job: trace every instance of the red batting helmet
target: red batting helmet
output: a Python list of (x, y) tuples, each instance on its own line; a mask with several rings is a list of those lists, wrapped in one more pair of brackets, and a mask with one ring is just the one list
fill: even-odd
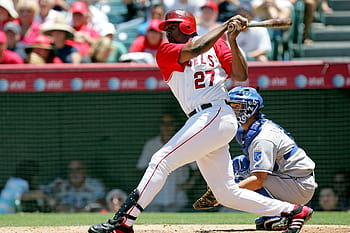
[(196, 21), (194, 16), (190, 13), (184, 10), (172, 10), (167, 13), (164, 21), (159, 24), (159, 28), (163, 31), (166, 24), (166, 23), (171, 22), (179, 22), (179, 28), (181, 32), (187, 35), (190, 35), (196, 32)]

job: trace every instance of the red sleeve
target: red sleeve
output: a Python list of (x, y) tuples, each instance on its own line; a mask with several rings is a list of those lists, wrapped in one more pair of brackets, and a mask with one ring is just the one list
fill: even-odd
[(232, 54), (231, 50), (228, 45), (224, 40), (220, 39), (214, 44), (214, 49), (221, 64), (223, 68), (228, 75), (229, 78), (232, 71)]
[(184, 69), (185, 65), (183, 64), (179, 64), (178, 61), (180, 53), (182, 48), (185, 44), (184, 44), (165, 43), (160, 46), (156, 55), (156, 59), (157, 63), (165, 81), (168, 81), (172, 72), (177, 71), (182, 72)]
[(143, 36), (138, 36), (133, 42), (130, 47), (129, 50), (129, 52), (144, 52), (145, 44), (145, 37)]

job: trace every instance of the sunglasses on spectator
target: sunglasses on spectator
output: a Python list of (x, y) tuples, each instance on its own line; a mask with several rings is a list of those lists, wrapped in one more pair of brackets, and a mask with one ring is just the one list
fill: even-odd
[(20, 11), (18, 12), (23, 13), (30, 13), (34, 12), (30, 9), (20, 9)]

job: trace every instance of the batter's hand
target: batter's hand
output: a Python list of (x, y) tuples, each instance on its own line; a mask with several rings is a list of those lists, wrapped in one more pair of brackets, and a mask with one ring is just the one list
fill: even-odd
[(246, 29), (248, 25), (248, 19), (240, 15), (235, 15), (227, 21), (225, 22), (227, 25), (227, 29), (229, 38), (234, 40), (241, 31)]

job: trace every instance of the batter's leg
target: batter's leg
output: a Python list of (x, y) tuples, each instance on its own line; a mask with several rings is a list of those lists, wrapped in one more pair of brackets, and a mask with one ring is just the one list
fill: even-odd
[(227, 207), (264, 216), (280, 216), (282, 212), (291, 212), (296, 205), (265, 197), (253, 191), (239, 188), (235, 182), (231, 162), (228, 145), (227, 145), (208, 155), (202, 158), (197, 160), (198, 167), (207, 183), (212, 190), (219, 203)]

